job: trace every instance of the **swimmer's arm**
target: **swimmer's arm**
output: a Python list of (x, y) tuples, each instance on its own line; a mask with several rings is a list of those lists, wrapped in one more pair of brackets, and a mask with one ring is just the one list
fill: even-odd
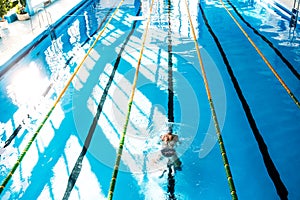
[(174, 140), (175, 142), (180, 144), (181, 143), (177, 135), (174, 137)]

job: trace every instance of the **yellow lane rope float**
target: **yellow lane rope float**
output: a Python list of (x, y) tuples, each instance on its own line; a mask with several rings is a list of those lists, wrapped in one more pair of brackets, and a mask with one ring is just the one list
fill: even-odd
[(140, 52), (133, 82), (130, 98), (129, 97), (128, 109), (123, 130), (120, 141), (117, 156), (111, 180), (110, 185), (108, 196), (108, 199), (111, 200), (113, 197), (116, 182), (118, 173), (123, 150), (125, 139), (126, 134), (130, 116), (131, 109), (135, 92), (140, 67), (144, 49), (149, 26), (151, 17), (152, 9), (154, 2), (154, 0), (152, 0), (151, 3), (150, 10), (143, 38), (142, 44)]
[(35, 133), (28, 143), (16, 162), (7, 176), (3, 181), (0, 187), (0, 194), (1, 194), (7, 184), (22, 161), (29, 149), (32, 144), (36, 138), (42, 128), (61, 99), (71, 83), (74, 78), (92, 50), (93, 49), (107, 27), (124, 1), (125, 0), (121, 0), (114, 12), (109, 19), (103, 28), (100, 32), (96, 39), (85, 55), (80, 64), (75, 68), (74, 72), (70, 78), (60, 94), (56, 100), (54, 104), (50, 110), (47, 114)]
[(279, 81), (280, 83), (287, 92), (288, 94), (292, 99), (296, 105), (300, 108), (300, 103), (296, 97), (291, 91), (283, 80), (280, 76), (272, 66), (265, 56), (263, 54), (256, 45), (246, 32), (238, 22), (234, 16), (231, 13), (225, 5), (223, 1), (221, 0), (220, 1), (221, 3), (227, 12), (239, 28), (251, 44), (255, 49), (272, 72)]
[(230, 194), (231, 194), (233, 200), (234, 200), (238, 199), (235, 188), (230, 168), (223, 141), (217, 117), (214, 105), (209, 86), (204, 66), (196, 36), (194, 27), (192, 21), (188, 5), (187, 0), (185, 0), (185, 3), (189, 20), (194, 41), (201, 70), (204, 82), (207, 95), (214, 123), (221, 153), (224, 166), (230, 190)]

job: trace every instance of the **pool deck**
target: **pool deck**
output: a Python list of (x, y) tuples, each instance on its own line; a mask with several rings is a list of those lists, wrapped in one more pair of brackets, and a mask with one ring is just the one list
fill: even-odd
[(278, 3), (280, 3), (290, 10), (292, 9), (294, 1), (292, 0), (277, 0)]
[[(39, 18), (37, 14), (32, 16), (30, 20), (22, 21), (15, 21), (11, 23), (4, 22), (0, 22), (0, 50), (1, 54), (0, 59), (0, 72), (2, 67), (2, 66), (18, 52), (27, 45), (47, 28), (47, 22), (41, 20), (41, 27), (39, 24)], [(52, 19), (52, 23), (58, 20), (75, 6), (83, 0), (56, 0), (46, 7), (45, 10), (50, 14)], [(293, 0), (275, 0), (284, 6), (290, 11), (293, 6)], [(39, 14), (42, 15), (43, 13)]]
[[(48, 23), (45, 17), (45, 12), (41, 12), (39, 17), (36, 13), (33, 17), (32, 15), (30, 20), (22, 21), (17, 20), (11, 23), (4, 22), (0, 22), (0, 68), (11, 58), (18, 52), (27, 45), (47, 28)], [(55, 0), (44, 8), (50, 15), (49, 20), (53, 23), (59, 19), (83, 0)], [(42, 24), (40, 26), (39, 20)]]

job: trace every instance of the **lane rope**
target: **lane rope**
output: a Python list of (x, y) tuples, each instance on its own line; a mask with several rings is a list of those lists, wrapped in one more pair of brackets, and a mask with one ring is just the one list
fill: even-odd
[(233, 4), (230, 0), (226, 0), (229, 5), (231, 6), (234, 11), (243, 22), (257, 35), (270, 46), (270, 47), (278, 56), (291, 72), (299, 81), (300, 79), (300, 75), (298, 72), (289, 61), (279, 50), (272, 42), (255, 28), (247, 21), (246, 20), (238, 10)]
[[(121, 56), (125, 50), (125, 49), (129, 42), (135, 30), (138, 21), (134, 21), (132, 25), (132, 27), (129, 33), (124, 41), (125, 41), (121, 46), (121, 47), (116, 59), (112, 70), (107, 83), (104, 89), (101, 97), (98, 104), (97, 108), (97, 112), (94, 117), (91, 124), (87, 135), (84, 141), (84, 145), (78, 157), (69, 177), (66, 189), (62, 200), (68, 200), (75, 185), (77, 181), (79, 176), (82, 172), (83, 159), (88, 151), (90, 144), (93, 139), (98, 122), (104, 106), (106, 100), (108, 96), (109, 89), (110, 89), (112, 84), (121, 60)], [(139, 16), (141, 11), (141, 8), (139, 8), (135, 16)]]
[(57, 105), (61, 99), (71, 83), (74, 78), (92, 50), (106, 29), (108, 25), (111, 21), (124, 1), (125, 0), (121, 0), (114, 12), (109, 19), (89, 49), (80, 63), (76, 68), (74, 72), (70, 78), (60, 94), (56, 100), (54, 104), (50, 110), (46, 115), (44, 119), (41, 123), (37, 130), (32, 137), (21, 154), (16, 162), (7, 176), (3, 181), (0, 187), (0, 195), (4, 189), (16, 170), (22, 161), (29, 149), (39, 133), (42, 128), (52, 113), (54, 109)]
[(208, 20), (200, 3), (198, 3), (204, 22), (208, 30), (216, 44), (217, 47), (220, 53), (227, 70), (239, 99), (244, 111), (256, 141), (258, 145), (259, 150), (262, 156), (264, 164), (268, 173), (268, 174), (272, 181), (276, 189), (280, 199), (284, 199), (288, 196), (288, 192), (286, 187), (283, 182), (277, 169), (268, 151), (267, 145), (259, 130), (252, 113), (249, 105), (240, 87), (237, 79), (229, 62), (222, 46), (220, 42), (209, 23)]
[(129, 121), (130, 114), (136, 87), (138, 78), (141, 61), (142, 58), (145, 45), (148, 32), (148, 28), (149, 28), (152, 10), (154, 2), (154, 0), (151, 0), (151, 4), (148, 18), (143, 37), (142, 44), (136, 69), (132, 87), (131, 93), (128, 104), (128, 108), (124, 126), (123, 129), (122, 135), (120, 140), (119, 145), (117, 156), (110, 184), (110, 186), (108, 194), (108, 199), (111, 200), (113, 197), (115, 187), (121, 159), (124, 145), (125, 139), (126, 134)]
[(222, 157), (224, 168), (226, 173), (227, 179), (229, 185), (230, 191), (231, 196), (233, 200), (237, 200), (238, 199), (231, 172), (228, 160), (226, 153), (225, 148), (218, 121), (214, 105), (209, 86), (204, 66), (196, 36), (195, 30), (192, 21), (188, 5), (187, 0), (184, 0), (185, 2), (186, 7), (190, 25), (195, 45), (200, 66), (207, 95), (213, 120), (214, 120), (214, 123), (218, 140), (219, 145)]
[(239, 28), (248, 40), (255, 49), (272, 72), (279, 81), (280, 83), (287, 92), (288, 94), (294, 102), (298, 107), (299, 109), (300, 107), (300, 103), (296, 97), (288, 87), (283, 80), (272, 66), (270, 63), (267, 59), (259, 49), (250, 37), (238, 22), (234, 16), (233, 16), (229, 10), (225, 5), (223, 1), (224, 0), (220, 0), (220, 1), (224, 8), (230, 16), (235, 23)]

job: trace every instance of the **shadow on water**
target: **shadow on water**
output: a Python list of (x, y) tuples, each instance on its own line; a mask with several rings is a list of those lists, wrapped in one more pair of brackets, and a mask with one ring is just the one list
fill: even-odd
[[(98, 121), (103, 108), (103, 106), (107, 97), (109, 89), (113, 81), (114, 77), (115, 74), (118, 68), (119, 64), (121, 60), (121, 56), (128, 42), (129, 42), (130, 38), (133, 34), (136, 27), (137, 21), (134, 21), (132, 28), (121, 48), (115, 63), (114, 66), (113, 70), (109, 78), (109, 80), (105, 88), (102, 96), (97, 108), (97, 112), (90, 127), (88, 134), (85, 140), (84, 145), (80, 154), (70, 175), (69, 178), (67, 186), (63, 199), (68, 199), (73, 188), (76, 182), (81, 171), (83, 158), (86, 154), (95, 131), (97, 124)], [(136, 12), (136, 16), (139, 16), (141, 10), (139, 9), (137, 13)]]
[(219, 40), (213, 31), (210, 25), (202, 7), (200, 3), (199, 2), (199, 7), (204, 21), (218, 48), (225, 64), (229, 75), (233, 84), (240, 101), (242, 105), (252, 131), (259, 147), (259, 149), (263, 158), (265, 166), (272, 181), (277, 191), (277, 193), (280, 197), (282, 199), (288, 199), (288, 192), (285, 186), (280, 177), (280, 175), (268, 151), (268, 148), (257, 126), (254, 118), (251, 112), (251, 110), (243, 93), (235, 76), (231, 66), (223, 49)]

